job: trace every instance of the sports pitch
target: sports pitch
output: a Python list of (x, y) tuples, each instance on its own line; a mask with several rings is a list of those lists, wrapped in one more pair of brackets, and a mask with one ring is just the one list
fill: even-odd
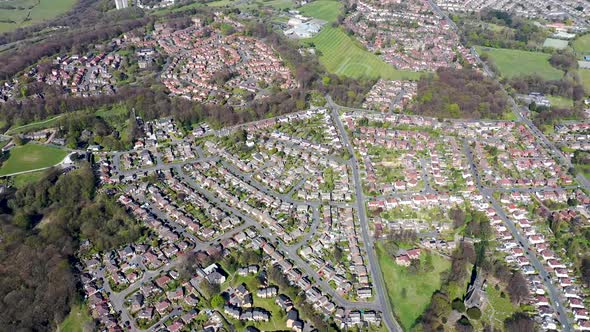
[(524, 51), (520, 50), (492, 48), (477, 46), (476, 49), (479, 54), (487, 53), (494, 62), (500, 71), (502, 76), (509, 78), (517, 76), (537, 74), (547, 80), (557, 80), (563, 77), (564, 72), (551, 66), (549, 62), (550, 55), (545, 53)]
[(329, 72), (339, 75), (348, 76), (354, 78), (381, 78), (394, 80), (399, 79), (418, 79), (422, 73), (408, 71), (398, 70), (386, 63), (376, 55), (366, 50), (356, 41), (340, 29), (326, 25), (318, 35), (303, 42), (312, 42), (320, 53), (319, 59)]

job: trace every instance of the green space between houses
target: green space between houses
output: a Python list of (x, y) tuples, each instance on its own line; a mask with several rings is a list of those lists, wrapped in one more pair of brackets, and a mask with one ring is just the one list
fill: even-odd
[(68, 153), (67, 151), (54, 147), (37, 144), (28, 144), (15, 147), (7, 152), (9, 155), (8, 159), (4, 162), (0, 168), (0, 176), (26, 171), (38, 169), (55, 165), (61, 162)]
[[(385, 282), (390, 303), (404, 330), (410, 330), (418, 317), (422, 314), (429, 304), (433, 293), (441, 288), (441, 274), (450, 268), (450, 261), (436, 254), (428, 253), (432, 255), (433, 271), (421, 273), (423, 272), (410, 273), (406, 267), (397, 265), (393, 259), (389, 256), (381, 243), (376, 246), (380, 266)], [(424, 259), (424, 252), (421, 259)]]
[[(1, 2), (3, 8), (0, 8), (0, 33), (14, 30), (20, 27), (36, 24), (56, 17), (70, 10), (79, 0), (6, 0)], [(9, 5), (15, 7), (15, 9), (8, 9)]]
[(337, 28), (327, 25), (322, 28), (319, 34), (311, 38), (303, 40), (303, 42), (314, 46), (316, 50), (320, 52), (319, 57), (320, 61), (326, 68), (330, 72), (339, 75), (348, 76), (354, 78), (381, 78), (394, 80), (399, 79), (418, 79), (422, 73), (417, 72), (398, 70), (386, 63), (376, 55), (371, 53), (364, 49), (360, 43), (356, 41), (339, 28)]
[(58, 328), (57, 331), (60, 332), (81, 332), (85, 331), (84, 326), (87, 322), (91, 322), (92, 318), (89, 314), (85, 305), (84, 304), (73, 307), (69, 314), (66, 318)]
[(550, 54), (510, 49), (501, 49), (476, 46), (476, 49), (479, 54), (487, 53), (496, 65), (503, 76), (509, 78), (522, 75), (536, 74), (548, 80), (556, 80), (563, 77), (564, 72), (551, 66), (549, 62)]
[(338, 1), (332, 0), (318, 0), (307, 4), (298, 9), (302, 15), (311, 17), (323, 20), (327, 22), (332, 22), (336, 21), (338, 16), (341, 12), (342, 8), (342, 3)]
[(487, 301), (487, 305), (483, 311), (482, 320), (487, 321), (488, 324), (499, 328), (503, 327), (504, 321), (509, 317), (520, 310), (520, 308), (512, 303), (508, 294), (504, 294), (502, 298), (502, 291), (495, 289), (495, 287), (490, 284), (486, 287)]

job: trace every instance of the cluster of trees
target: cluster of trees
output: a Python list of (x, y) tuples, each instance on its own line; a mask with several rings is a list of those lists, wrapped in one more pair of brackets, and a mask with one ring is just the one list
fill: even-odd
[(466, 118), (471, 119), (490, 118), (494, 119), (501, 118), (507, 108), (507, 98), (500, 85), (492, 79), (485, 77), (475, 70), (467, 69), (458, 70), (446, 68), (437, 69), (437, 75), (425, 75), (418, 81), (418, 95), (412, 111), (418, 114), (429, 116), (451, 118)]
[(559, 51), (552, 54), (549, 60), (550, 64), (555, 67), (562, 70), (567, 71), (573, 70), (577, 69), (578, 65), (577, 58), (572, 52), (568, 51)]
[[(454, 16), (453, 19), (458, 25), (462, 33), (462, 41), (469, 47), (479, 45), (488, 47), (530, 50), (543, 50), (542, 45), (547, 34), (543, 29), (526, 20), (513, 16), (506, 12), (494, 10), (482, 11), (477, 17), (467, 16)], [(493, 28), (488, 25), (494, 24)]]
[(54, 330), (56, 326), (68, 313), (72, 304), (79, 298), (77, 276), (73, 266), (76, 260), (76, 253), (81, 239), (88, 239), (96, 250), (107, 250), (138, 239), (145, 232), (138, 223), (127, 215), (126, 211), (112, 199), (101, 195), (97, 196), (95, 189), (95, 177), (89, 165), (85, 165), (80, 169), (64, 174), (56, 170), (50, 170), (42, 180), (18, 190), (5, 193), (0, 200), (0, 233), (3, 237), (0, 246), (0, 297), (0, 330), (7, 331), (25, 330), (46, 331)]
[(509, 79), (507, 83), (515, 90), (519, 93), (526, 94), (533, 92), (537, 92), (549, 95), (562, 96), (567, 98), (571, 98), (575, 100), (582, 100), (585, 94), (583, 86), (578, 80), (567, 78), (563, 78), (559, 80), (546, 80), (538, 75), (527, 75), (525, 76), (519, 76)]

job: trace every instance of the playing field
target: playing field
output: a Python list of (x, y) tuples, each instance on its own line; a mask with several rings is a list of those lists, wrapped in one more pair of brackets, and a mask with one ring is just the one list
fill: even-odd
[(20, 27), (39, 23), (46, 20), (51, 19), (66, 12), (76, 4), (78, 0), (5, 0), (0, 2), (0, 32), (10, 31)]
[(547, 98), (550, 102), (553, 107), (571, 109), (573, 106), (573, 100), (565, 97), (548, 95)]
[(326, 21), (330, 23), (336, 21), (337, 17), (341, 13), (342, 5), (339, 1), (329, 0), (318, 0), (302, 6), (299, 10), (302, 15), (312, 17)]
[(503, 76), (509, 78), (522, 75), (538, 74), (545, 79), (550, 80), (557, 80), (564, 76), (564, 72), (553, 67), (548, 62), (551, 55), (539, 52), (533, 52), (509, 49), (500, 49), (483, 47), (477, 46), (476, 49), (479, 54), (487, 53), (495, 63)]
[[(381, 244), (378, 244), (377, 251), (380, 265), (390, 301), (394, 311), (400, 322), (404, 330), (410, 330), (416, 320), (423, 312), (430, 302), (432, 294), (441, 287), (441, 273), (450, 268), (450, 262), (438, 255), (432, 254), (433, 271), (429, 272), (422, 272), (410, 273), (407, 268), (397, 265), (393, 259), (385, 252)], [(426, 255), (422, 253), (422, 258)]]
[(415, 72), (398, 70), (386, 63), (377, 56), (363, 49), (361, 45), (345, 33), (340, 29), (326, 25), (318, 35), (312, 38), (302, 41), (305, 43), (313, 43), (316, 49), (321, 53), (319, 57), (320, 61), (326, 68), (329, 72), (354, 78), (382, 78), (395, 80), (396, 79), (419, 79), (420, 73)]
[(67, 151), (53, 147), (36, 144), (27, 144), (22, 146), (17, 146), (9, 151), (9, 158), (5, 161), (0, 169), (0, 176), (20, 172), (43, 168), (53, 166), (61, 162), (68, 153)]
[(578, 69), (578, 74), (583, 85), (587, 93), (589, 93), (590, 91), (590, 69)]

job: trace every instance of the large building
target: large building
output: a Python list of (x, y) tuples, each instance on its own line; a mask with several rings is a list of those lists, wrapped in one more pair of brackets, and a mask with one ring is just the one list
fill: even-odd
[(118, 9), (122, 9), (127, 8), (129, 4), (128, 0), (115, 0), (116, 8)]

